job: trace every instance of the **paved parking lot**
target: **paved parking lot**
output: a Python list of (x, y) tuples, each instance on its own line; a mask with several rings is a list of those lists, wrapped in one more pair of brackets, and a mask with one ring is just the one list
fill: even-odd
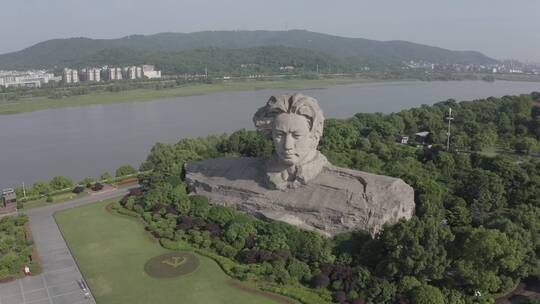
[[(85, 298), (81, 290), (75, 280), (80, 279), (77, 269), (65, 269), (65, 273), (54, 273), (29, 277), (0, 285), (0, 303), (5, 304), (19, 304), (23, 303), (30, 304), (48, 304), (53, 303), (58, 304), (95, 303), (91, 297)], [(49, 285), (51, 283), (56, 285)]]
[(42, 261), (43, 273), (37, 276), (28, 277), (7, 283), (0, 284), (0, 304), (79, 304), (88, 303), (95, 304), (95, 300), (88, 291), (87, 297), (77, 282), (82, 280), (82, 276), (68, 248), (54, 219), (53, 214), (58, 211), (123, 195), (127, 193), (128, 189), (118, 189), (107, 193), (97, 194), (68, 202), (44, 207), (28, 211), (30, 226), (38, 253)]

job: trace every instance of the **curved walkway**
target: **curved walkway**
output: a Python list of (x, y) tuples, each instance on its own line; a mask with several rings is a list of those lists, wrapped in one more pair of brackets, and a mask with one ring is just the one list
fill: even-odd
[(120, 188), (70, 201), (34, 209), (25, 212), (29, 217), (29, 222), (36, 248), (41, 259), (43, 271), (40, 275), (28, 277), (0, 285), (0, 304), (95, 304), (95, 301), (89, 290), (86, 296), (80, 285), (83, 277), (74, 259), (69, 250), (53, 216), (58, 211), (67, 209), (99, 201), (122, 196), (128, 193), (128, 188)]

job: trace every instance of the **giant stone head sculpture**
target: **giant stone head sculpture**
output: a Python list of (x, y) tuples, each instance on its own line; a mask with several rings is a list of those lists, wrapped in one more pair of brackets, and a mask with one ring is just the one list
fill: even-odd
[[(323, 132), (324, 120), (323, 113), (315, 99), (300, 93), (286, 95), (272, 96), (265, 105), (256, 112), (253, 118), (254, 123), (258, 131), (265, 137), (274, 140), (275, 153), (270, 162), (270, 171), (281, 172), (279, 177), (285, 181), (291, 182), (295, 180), (301, 183), (307, 182), (308, 177), (313, 177), (320, 172), (322, 165), (327, 160), (316, 150)], [(309, 168), (309, 173), (305, 168), (305, 164), (316, 163), (316, 168)], [(277, 181), (273, 183), (281, 184)]]

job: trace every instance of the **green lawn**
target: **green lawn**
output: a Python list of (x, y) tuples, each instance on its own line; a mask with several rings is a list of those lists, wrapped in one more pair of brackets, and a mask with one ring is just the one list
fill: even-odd
[(344, 78), (336, 78), (313, 80), (287, 80), (265, 81), (237, 81), (213, 84), (191, 84), (169, 89), (163, 89), (159, 90), (151, 89), (139, 89), (117, 92), (109, 92), (91, 93), (87, 95), (76, 96), (60, 99), (51, 99), (43, 97), (33, 98), (24, 98), (17, 100), (0, 103), (0, 115), (34, 111), (51, 108), (57, 108), (79, 106), (97, 104), (103, 104), (144, 101), (148, 101), (162, 98), (182, 96), (199, 95), (218, 92), (235, 91), (245, 91), (269, 88), (305, 89), (342, 84), (373, 82), (377, 80), (366, 78)]
[(279, 303), (268, 298), (236, 289), (228, 284), (232, 281), (213, 260), (199, 255), (200, 267), (193, 273), (175, 278), (158, 279), (148, 276), (144, 271), (144, 263), (154, 256), (169, 252), (156, 242), (151, 241), (137, 220), (113, 215), (104, 209), (112, 201), (105, 201), (59, 212), (54, 216), (77, 262), (95, 297), (98, 304), (127, 303), (134, 304), (139, 303), (143, 304), (178, 303), (200, 304), (224, 303), (245, 304), (258, 303)]

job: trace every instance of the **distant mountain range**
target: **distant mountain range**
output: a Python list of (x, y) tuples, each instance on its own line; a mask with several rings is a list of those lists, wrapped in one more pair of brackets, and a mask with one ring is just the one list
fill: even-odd
[[(82, 66), (86, 64), (130, 64), (153, 63), (165, 70), (181, 72), (181, 68), (177, 66), (173, 67), (179, 60), (184, 62), (184, 66), (192, 66), (191, 60), (195, 60), (198, 67), (217, 63), (217, 59), (249, 64), (263, 65), (268, 62), (253, 62), (262, 58), (267, 61), (281, 64), (289, 62), (294, 63), (303, 58), (306, 64), (325, 64), (353, 68), (364, 66), (394, 66), (410, 60), (446, 64), (485, 64), (496, 63), (496, 60), (476, 51), (456, 51), (404, 41), (380, 41), (357, 38), (348, 38), (300, 30), (288, 31), (209, 31), (190, 33), (162, 33), (151, 35), (134, 35), (116, 39), (73, 38), (48, 40), (19, 51), (0, 55), (0, 69), (60, 68), (71, 66)], [(280, 51), (292, 56), (287, 58), (279, 57)]]

